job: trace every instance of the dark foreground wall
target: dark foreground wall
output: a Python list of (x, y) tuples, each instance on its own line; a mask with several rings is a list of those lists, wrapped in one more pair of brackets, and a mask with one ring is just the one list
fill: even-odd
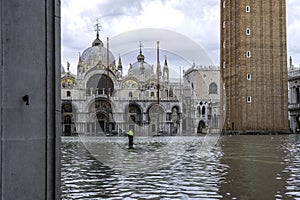
[(1, 108), (0, 119), (0, 136), (1, 140), (0, 147), (0, 191), (1, 199), (59, 199), (59, 135), (55, 135), (59, 132), (59, 112), (60, 108), (59, 103), (60, 99), (58, 85), (60, 57), (60, 6), (58, 0), (0, 0), (0, 9), (1, 29), (0, 33), (1, 43), (0, 50), (1, 54), (0, 79), (0, 104)]

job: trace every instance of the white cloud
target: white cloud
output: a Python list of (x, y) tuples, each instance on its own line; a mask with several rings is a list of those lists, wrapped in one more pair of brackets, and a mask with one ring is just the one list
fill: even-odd
[(287, 41), (288, 53), (288, 57), (292, 56), (293, 58), (293, 62), (295, 66), (300, 67), (300, 39), (299, 35), (300, 31), (300, 14), (299, 12), (300, 8), (300, 4), (299, 0), (287, 0), (287, 37), (288, 43)]
[[(87, 0), (83, 1), (73, 0), (63, 0), (62, 5), (62, 63), (70, 62), (72, 71), (76, 70), (78, 56), (78, 52), (82, 52), (89, 47), (95, 38), (94, 25), (99, 18), (103, 27), (100, 33), (101, 39), (104, 41), (107, 36), (112, 37), (127, 31), (144, 28), (162, 28), (174, 31), (183, 34), (192, 39), (205, 49), (214, 62), (217, 66), (219, 62), (219, 0), (203, 0), (199, 1), (191, 0), (116, 0)], [(287, 0), (287, 24), (288, 56), (293, 56), (294, 63), (298, 66), (300, 63), (300, 38), (297, 36), (300, 31), (300, 4), (299, 0)]]
[(171, 3), (161, 3), (163, 2), (156, 0), (158, 1), (147, 1), (142, 4), (143, 12), (139, 19), (139, 23), (142, 25), (144, 24), (149, 27), (164, 27), (168, 28), (172, 27), (176, 27), (182, 23), (183, 23), (184, 19), (184, 15), (180, 11), (173, 7), (178, 3), (175, 3), (174, 5), (174, 1), (171, 1)]

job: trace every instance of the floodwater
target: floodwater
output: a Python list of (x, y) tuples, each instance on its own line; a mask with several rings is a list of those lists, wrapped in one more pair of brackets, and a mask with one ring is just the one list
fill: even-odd
[[(126, 138), (119, 140), (106, 140), (106, 146), (102, 139), (92, 138), (87, 139), (75, 138), (62, 138), (61, 170), (61, 191), (62, 199), (197, 199), (300, 199), (300, 135), (254, 135), (248, 136), (234, 135), (232, 136), (220, 136), (180, 137), (168, 138), (158, 137), (149, 142), (152, 138), (142, 139), (135, 138), (136, 151), (130, 153), (126, 148)], [(167, 151), (172, 153), (168, 155)]]

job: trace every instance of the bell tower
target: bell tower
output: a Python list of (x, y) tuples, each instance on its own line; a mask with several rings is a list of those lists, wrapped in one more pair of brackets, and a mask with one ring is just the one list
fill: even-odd
[(220, 2), (221, 18), (220, 23), (220, 70), (223, 83), (222, 100), (222, 116), (224, 124), (223, 129), (223, 133), (256, 133), (271, 132), (278, 133), (282, 132), (287, 133), (289, 128), (288, 121), (287, 57), (286, 34), (286, 0), (269, 1), (261, 0), (256, 1), (222, 0)]

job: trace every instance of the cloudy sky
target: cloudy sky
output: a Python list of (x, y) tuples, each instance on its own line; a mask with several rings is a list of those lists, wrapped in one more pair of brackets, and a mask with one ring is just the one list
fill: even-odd
[[(108, 36), (113, 46), (114, 42), (130, 34), (138, 37), (137, 41), (130, 45), (130, 50), (136, 52), (133, 54), (127, 51), (127, 55), (133, 56), (132, 62), (136, 61), (136, 56), (138, 47), (140, 38), (147, 31), (141, 32), (137, 31), (145, 28), (160, 29), (171, 31), (177, 36), (182, 38), (172, 42), (178, 46), (188, 43), (194, 42), (205, 51), (210, 58), (213, 64), (219, 65), (219, 0), (87, 0), (83, 1), (73, 0), (61, 0), (61, 7), (62, 50), (62, 65), (66, 66), (67, 61), (70, 63), (72, 72), (76, 72), (76, 68), (79, 52), (83, 52), (86, 48), (90, 47), (96, 35), (94, 27), (98, 18), (101, 25), (100, 38), (105, 43)], [(293, 56), (293, 62), (295, 66), (300, 67), (300, 0), (286, 0), (287, 4), (287, 24), (288, 56)], [(153, 46), (143, 41), (144, 50)], [(121, 50), (116, 50), (119, 52), (113, 52), (117, 57), (120, 53), (122, 56), (125, 52)], [(152, 34), (154, 48), (157, 39), (155, 37), (160, 35)], [(175, 51), (173, 47), (168, 46), (164, 48), (171, 51)], [(194, 58), (190, 57), (187, 60), (190, 64)], [(125, 60), (123, 64), (127, 66), (129, 61)], [(206, 64), (199, 61), (196, 61), (197, 64)], [(162, 39), (158, 38), (163, 45)]]

